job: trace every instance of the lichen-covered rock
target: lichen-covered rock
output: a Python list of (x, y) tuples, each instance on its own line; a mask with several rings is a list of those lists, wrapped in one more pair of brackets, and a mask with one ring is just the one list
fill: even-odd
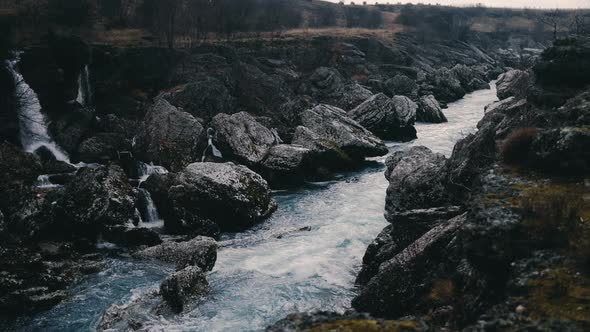
[(256, 165), (263, 161), (268, 154), (270, 149), (275, 143), (275, 138), (271, 131), (257, 121), (249, 114), (245, 112), (242, 112), (231, 115), (225, 114), (219, 114), (212, 119), (210, 126), (216, 131), (214, 142), (216, 147), (220, 149), (225, 159), (232, 160), (251, 166)]
[(188, 266), (195, 266), (204, 271), (211, 271), (215, 264), (217, 257), (217, 244), (215, 240), (211, 238), (202, 236), (198, 236), (188, 241), (180, 242), (175, 242), (169, 241), (153, 247), (147, 248), (136, 253), (136, 257), (157, 259), (169, 263), (174, 264), (178, 269), (182, 269)]
[(448, 122), (447, 118), (442, 111), (441, 107), (439, 103), (433, 95), (429, 95), (427, 96), (422, 96), (418, 103), (418, 108), (416, 114), (416, 120), (421, 122), (434, 123), (441, 123)]
[(504, 99), (510, 97), (515, 97), (519, 98), (525, 96), (528, 90), (531, 86), (533, 82), (532, 76), (529, 72), (520, 70), (511, 70), (501, 75), (498, 79), (497, 86), (497, 94), (500, 99)]
[(127, 182), (127, 178), (121, 167), (114, 165), (91, 168), (81, 168), (73, 179), (66, 185), (63, 197), (57, 203), (64, 215), (65, 229), (68, 233), (79, 233), (95, 237), (97, 236), (102, 227), (136, 222), (135, 204), (136, 198), (133, 189)]
[(302, 126), (297, 128), (293, 139), (293, 143), (313, 150), (320, 154), (320, 158), (324, 158), (327, 156), (334, 157), (344, 163), (348, 163), (362, 159), (366, 157), (372, 157), (384, 155), (389, 151), (383, 142), (369, 131), (350, 118), (344, 111), (336, 107), (327, 105), (319, 105), (311, 109), (303, 112), (301, 116), (302, 122)]
[(203, 126), (190, 114), (180, 111), (163, 99), (159, 99), (152, 108), (148, 111), (142, 127), (138, 135), (134, 149), (139, 159), (148, 162), (152, 162), (158, 165), (161, 165), (173, 171), (178, 171), (192, 162), (199, 160), (200, 156), (199, 145), (204, 134)]
[(385, 216), (388, 221), (395, 223), (397, 214), (404, 211), (418, 209), (437, 207), (446, 205), (450, 199), (447, 190), (444, 175), (444, 171), (446, 159), (443, 155), (434, 153), (426, 147), (419, 146), (403, 151), (396, 152), (386, 160), (387, 169), (385, 175), (389, 182), (386, 199)]
[(413, 126), (416, 114), (416, 104), (411, 101), (407, 97), (397, 96), (392, 99), (388, 97), (385, 94), (381, 93), (373, 96), (349, 112), (350, 117), (379, 137), (383, 139), (407, 141), (416, 138), (416, 131)]
[(168, 194), (176, 215), (186, 227), (193, 229), (217, 227), (224, 231), (244, 229), (267, 218), (276, 208), (276, 204), (271, 195), (271, 191), (266, 181), (259, 175), (244, 166), (231, 163), (195, 163), (188, 166), (181, 172), (176, 175)]
[(161, 282), (160, 289), (160, 293), (165, 302), (177, 313), (182, 312), (185, 305), (190, 301), (198, 297), (205, 295), (209, 290), (209, 286), (204, 273), (198, 266), (189, 266), (179, 271), (174, 273)]

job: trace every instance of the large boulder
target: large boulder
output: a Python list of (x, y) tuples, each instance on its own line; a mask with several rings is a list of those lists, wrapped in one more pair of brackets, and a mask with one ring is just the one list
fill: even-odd
[(432, 94), (440, 101), (446, 103), (458, 100), (464, 96), (466, 92), (462, 86), (460, 81), (452, 70), (442, 67), (428, 74), (426, 78), (428, 83), (427, 85), (423, 87), (425, 94)]
[(35, 155), (30, 153), (26, 153), (17, 147), (7, 142), (0, 142), (0, 208), (6, 215), (7, 220), (12, 213), (16, 211), (27, 198), (31, 196), (29, 188), (36, 180), (43, 170), (41, 160)]
[(204, 133), (202, 125), (190, 114), (180, 111), (163, 99), (159, 99), (148, 112), (143, 125), (136, 139), (136, 144), (134, 149), (139, 159), (161, 165), (173, 171), (178, 171), (187, 165), (199, 159), (200, 155), (199, 144)]
[(336, 68), (320, 67), (313, 72), (309, 79), (310, 85), (307, 92), (319, 102), (334, 105), (345, 110), (350, 110), (357, 106), (368, 98), (372, 96), (372, 92), (356, 83), (348, 81), (343, 78)]
[(188, 241), (180, 242), (165, 242), (159, 245), (147, 248), (136, 253), (136, 257), (157, 259), (167, 263), (174, 264), (179, 271), (189, 266), (195, 266), (199, 268), (203, 271), (211, 271), (215, 264), (217, 257), (217, 244), (215, 240), (208, 237), (198, 236)]
[(533, 82), (532, 75), (528, 71), (516, 70), (511, 70), (501, 75), (498, 79), (497, 86), (497, 96), (501, 99), (505, 99), (511, 97), (524, 97), (531, 86)]
[(381, 93), (373, 96), (349, 112), (350, 117), (382, 139), (407, 141), (416, 138), (416, 131), (413, 126), (416, 114), (416, 104), (406, 97), (397, 96), (392, 99)]
[(104, 227), (138, 222), (135, 207), (136, 197), (132, 187), (128, 183), (126, 175), (120, 167), (115, 165), (92, 168), (83, 168), (78, 171), (73, 179), (66, 185), (63, 197), (57, 203), (64, 219), (56, 221), (65, 225), (63, 231), (72, 234), (81, 234), (95, 239)]
[(249, 114), (245, 112), (241, 112), (232, 115), (224, 114), (220, 114), (214, 117), (209, 125), (216, 131), (214, 142), (216, 147), (220, 149), (225, 159), (232, 160), (250, 166), (256, 165), (263, 161), (268, 154), (270, 149), (275, 143), (275, 138), (272, 132), (267, 128), (258, 122)]
[(466, 65), (458, 64), (451, 69), (460, 82), (463, 88), (468, 92), (484, 89), (489, 89), (490, 85), (484, 81), (486, 74), (477, 70), (477, 67), (471, 67)]
[(311, 149), (296, 145), (280, 144), (272, 147), (261, 165), (261, 173), (271, 184), (284, 182), (291, 183), (298, 182), (304, 179), (305, 175), (313, 171), (313, 152)]
[(386, 219), (391, 222), (395, 222), (398, 214), (408, 210), (430, 208), (443, 206), (448, 204), (450, 200), (445, 181), (445, 170), (446, 158), (441, 154), (434, 153), (428, 148), (421, 146), (416, 146), (406, 150), (397, 152), (390, 156), (386, 161), (387, 168), (385, 175), (389, 182), (386, 199), (385, 214)]
[(392, 97), (398, 95), (406, 96), (413, 99), (417, 98), (418, 92), (418, 86), (416, 81), (402, 74), (399, 74), (394, 77), (386, 81), (385, 82), (385, 93)]
[(182, 312), (185, 305), (190, 301), (198, 297), (205, 295), (209, 290), (209, 286), (204, 273), (199, 267), (194, 266), (190, 266), (174, 273), (163, 280), (160, 286), (160, 293), (165, 302), (167, 303), (174, 312), (178, 313)]
[(466, 220), (465, 215), (461, 215), (439, 225), (429, 231), (398, 254), (389, 260), (381, 264), (377, 274), (362, 288), (360, 293), (352, 302), (353, 307), (360, 312), (367, 312), (378, 317), (394, 318), (410, 314), (426, 313), (429, 309), (446, 306), (453, 303), (453, 281), (448, 278), (448, 273), (440, 262), (444, 262), (457, 251), (456, 246), (452, 242)]
[(176, 87), (160, 96), (165, 99), (175, 106), (181, 108), (195, 117), (202, 119), (207, 122), (219, 113), (233, 113), (236, 108), (236, 102), (226, 86), (219, 79), (206, 75), (199, 75), (190, 83)]
[(388, 150), (383, 142), (369, 131), (350, 118), (343, 110), (333, 106), (325, 105), (318, 105), (312, 109), (304, 111), (301, 116), (302, 126), (297, 128), (293, 139), (293, 144), (297, 144), (315, 151), (320, 154), (333, 156), (337, 157), (335, 159), (345, 163), (360, 160), (366, 157), (372, 157), (381, 156), (387, 154)]
[(421, 97), (418, 103), (418, 108), (416, 114), (416, 120), (421, 122), (434, 123), (441, 123), (448, 122), (447, 118), (442, 111), (441, 107), (439, 103), (433, 95), (429, 95)]
[(185, 226), (192, 229), (200, 229), (213, 230), (217, 227), (223, 231), (240, 230), (259, 222), (268, 217), (276, 208), (276, 204), (271, 195), (271, 191), (267, 183), (263, 178), (246, 167), (229, 163), (195, 163), (188, 166), (176, 176), (168, 193), (174, 211), (178, 219), (182, 221)]

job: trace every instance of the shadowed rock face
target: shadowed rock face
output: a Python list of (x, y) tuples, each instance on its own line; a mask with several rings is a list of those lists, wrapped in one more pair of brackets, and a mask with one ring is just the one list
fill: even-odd
[(160, 286), (160, 293), (165, 302), (176, 312), (179, 313), (183, 311), (184, 305), (194, 298), (205, 295), (209, 290), (209, 286), (204, 273), (199, 267), (193, 266), (189, 266), (180, 271), (176, 272), (165, 279)]
[(392, 99), (388, 97), (385, 94), (381, 93), (371, 97), (351, 111), (349, 113), (350, 117), (382, 139), (407, 141), (416, 138), (416, 132), (413, 126), (416, 115), (416, 104), (406, 97), (396, 96)]
[(325, 105), (319, 105), (311, 109), (306, 111), (301, 114), (302, 125), (297, 129), (293, 139), (293, 144), (297, 144), (316, 151), (320, 154), (329, 153), (335, 154), (340, 156), (341, 161), (350, 162), (368, 157), (372, 157), (384, 155), (389, 151), (383, 142), (369, 131), (350, 118), (343, 110), (333, 106)]
[[(188, 228), (198, 230), (204, 228), (213, 231), (217, 228), (226, 231), (243, 229), (263, 220), (269, 216), (276, 208), (276, 204), (271, 196), (271, 191), (266, 181), (260, 176), (244, 166), (231, 163), (195, 163), (188, 166), (174, 178), (168, 193), (176, 217)], [(206, 232), (200, 234), (208, 234), (215, 235), (215, 233)]]
[(178, 171), (192, 162), (199, 160), (200, 156), (199, 146), (204, 132), (202, 125), (191, 115), (185, 112), (180, 111), (163, 99), (159, 99), (155, 104), (148, 112), (137, 138), (137, 143), (135, 147), (135, 151), (141, 160), (161, 165), (173, 171)]
[(320, 67), (313, 72), (309, 79), (310, 82), (307, 88), (309, 94), (319, 102), (336, 106), (345, 110), (350, 110), (357, 106), (368, 98), (372, 96), (371, 92), (355, 82), (346, 80), (335, 68), (324, 67)]

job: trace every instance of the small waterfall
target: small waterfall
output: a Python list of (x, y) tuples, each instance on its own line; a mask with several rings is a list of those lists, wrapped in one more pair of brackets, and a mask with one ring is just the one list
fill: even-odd
[(50, 176), (48, 175), (39, 175), (35, 184), (35, 187), (43, 189), (61, 187), (61, 186), (57, 184), (53, 184), (50, 180)]
[(16, 69), (17, 64), (20, 59), (17, 52), (16, 60), (7, 61), (7, 66), (14, 78), (16, 87), (16, 98), (18, 107), (19, 127), (19, 138), (23, 149), (27, 152), (33, 152), (43, 146), (50, 150), (57, 160), (63, 161), (69, 163), (69, 157), (57, 144), (51, 137), (48, 132), (46, 120), (41, 111), (41, 106), (36, 94), (32, 89), (25, 81), (22, 75)]
[[(152, 228), (159, 228), (163, 227), (163, 221), (159, 215), (158, 211), (149, 191), (143, 188), (139, 188), (140, 196), (140, 203), (142, 207), (141, 215), (142, 219), (141, 226)], [(152, 175), (155, 174), (166, 174), (168, 173), (167, 169), (161, 166), (156, 166), (152, 164), (140, 163), (139, 166), (139, 182), (138, 187)]]
[(161, 166), (157, 166), (153, 165), (153, 163), (148, 164), (144, 163), (140, 163), (139, 166), (139, 182), (140, 184), (148, 179), (150, 175), (157, 174), (166, 174), (169, 172), (168, 171), (165, 167)]
[(78, 79), (78, 94), (76, 100), (80, 105), (88, 107), (92, 105), (92, 91), (90, 81), (89, 67), (86, 64), (84, 68), (81, 72)]

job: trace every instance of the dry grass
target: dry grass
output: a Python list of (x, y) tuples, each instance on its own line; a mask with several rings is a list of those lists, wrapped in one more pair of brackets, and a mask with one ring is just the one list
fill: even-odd
[(146, 43), (145, 37), (151, 36), (141, 29), (114, 29), (98, 32), (96, 33), (95, 40), (100, 43), (106, 43), (115, 45), (120, 46), (138, 46)]
[(533, 140), (537, 137), (538, 131), (536, 128), (522, 128), (511, 133), (502, 143), (500, 149), (500, 155), (503, 162), (507, 164), (522, 164), (526, 163)]

